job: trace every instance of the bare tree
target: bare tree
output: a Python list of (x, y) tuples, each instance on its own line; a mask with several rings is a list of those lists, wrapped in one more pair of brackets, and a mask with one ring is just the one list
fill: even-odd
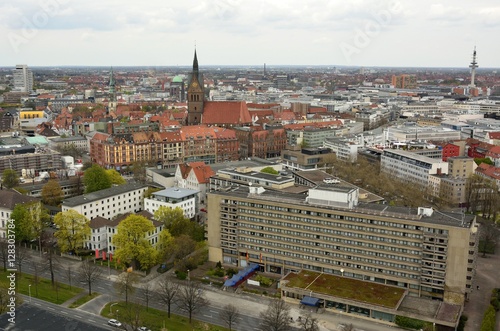
[(65, 275), (68, 281), (70, 288), (71, 290), (72, 286), (72, 269), (71, 265), (68, 265), (65, 270)]
[(40, 277), (42, 273), (45, 269), (45, 265), (35, 261), (34, 260), (32, 264), (33, 268), (33, 283), (35, 287), (35, 293), (37, 298), (38, 296), (38, 285), (41, 279), (40, 278)]
[(0, 239), (0, 260), (2, 261), (4, 272), (8, 271), (7, 270), (8, 254), (8, 245), (7, 241), (4, 240), (6, 239)]
[(498, 230), (494, 224), (494, 223), (488, 220), (484, 219), (481, 223), (480, 232), (480, 240), (478, 250), (482, 255), (484, 258), (488, 252), (494, 251), (497, 242), (498, 236)]
[(4, 314), (8, 310), (8, 306), (7, 305), (11, 302), (10, 299), (10, 297), (12, 296), (8, 295), (8, 288), (2, 287), (0, 287), (0, 314)]
[(239, 311), (238, 310), (235, 306), (231, 304), (226, 304), (220, 312), (219, 315), (220, 319), (226, 324), (229, 329), (229, 331), (231, 331), (234, 324), (239, 315)]
[(153, 290), (153, 286), (148, 281), (141, 286), (142, 291), (142, 295), (141, 296), (144, 301), (146, 305), (146, 309), (148, 312), (149, 307), (149, 303), (152, 297), (154, 292)]
[(188, 282), (188, 284), (184, 286), (179, 287), (179, 299), (178, 304), (180, 309), (188, 313), (189, 319), (189, 323), (193, 322), (192, 321), (192, 316), (195, 312), (208, 304), (208, 300), (205, 298), (203, 289), (202, 289), (200, 284), (195, 282)]
[(266, 310), (263, 311), (260, 315), (261, 323), (260, 330), (265, 331), (285, 331), (289, 330), (290, 326), (290, 307), (283, 300), (277, 299), (271, 302)]
[(126, 305), (127, 303), (128, 305), (128, 300), (129, 294), (133, 294), (135, 290), (134, 284), (138, 281), (138, 278), (136, 274), (129, 272), (125, 272), (123, 273), (122, 273), (118, 276), (114, 286), (118, 291), (120, 295), (125, 294)]
[(22, 273), (22, 266), (25, 261), (29, 259), (29, 254), (27, 250), (28, 249), (25, 249), (21, 248), (21, 244), (19, 243), (16, 249), (16, 265), (17, 263), (19, 273), (19, 277), (21, 277)]
[(179, 289), (179, 287), (177, 283), (175, 283), (171, 282), (166, 279), (165, 279), (160, 283), (160, 287), (157, 293), (158, 296), (161, 301), (166, 304), (167, 308), (168, 319), (169, 317), (170, 319), (171, 310), (171, 306), (178, 293)]
[(98, 279), (101, 276), (102, 272), (101, 268), (97, 265), (89, 260), (83, 260), (80, 266), (80, 281), (88, 285), (88, 289), (89, 291), (88, 295), (92, 295), (91, 286), (92, 288), (92, 283)]
[(299, 318), (299, 323), (301, 330), (306, 331), (319, 331), (318, 321), (315, 317), (314, 319), (309, 311), (304, 318), (300, 317)]
[(142, 308), (137, 299), (134, 299), (131, 303), (126, 305), (124, 312), (120, 314), (121, 318), (124, 323), (125, 324), (130, 326), (132, 330), (139, 330), (140, 325), (141, 327), (142, 321), (141, 316), (142, 316), (141, 312)]
[(59, 266), (59, 262), (53, 248), (48, 246), (46, 254), (44, 254), (44, 257), (46, 264), (47, 269), (50, 273), (52, 286), (55, 286), (55, 271), (58, 267)]

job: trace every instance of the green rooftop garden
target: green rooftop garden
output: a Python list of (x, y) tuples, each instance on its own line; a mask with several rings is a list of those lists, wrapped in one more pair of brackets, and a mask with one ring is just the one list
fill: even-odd
[(404, 289), (377, 283), (364, 281), (327, 274), (322, 274), (315, 272), (302, 270), (298, 273), (289, 273), (283, 280), (288, 282), (283, 282), (283, 286), (291, 288), (298, 288), (315, 293), (332, 296), (385, 307), (395, 309), (398, 303), (404, 295), (405, 291)]

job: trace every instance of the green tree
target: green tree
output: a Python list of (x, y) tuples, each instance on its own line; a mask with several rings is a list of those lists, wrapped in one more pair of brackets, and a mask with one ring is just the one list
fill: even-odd
[(11, 217), (14, 221), (16, 226), (15, 229), (16, 239), (18, 242), (27, 241), (38, 239), (39, 245), (41, 248), (41, 238), (43, 231), (49, 224), (50, 218), (46, 209), (42, 206), (41, 202), (31, 202), (23, 205), (19, 204), (14, 207)]
[(132, 165), (132, 170), (134, 177), (135, 180), (141, 183), (145, 183), (146, 181), (146, 176), (147, 162), (145, 161), (135, 161)]
[(105, 171), (112, 185), (121, 185), (126, 183), (126, 180), (122, 177), (120, 173), (114, 169), (109, 169)]
[(63, 199), (63, 192), (61, 187), (57, 180), (51, 179), (42, 188), (41, 196), (42, 198), (42, 202), (48, 205), (52, 206), (56, 206), (60, 204)]
[(19, 183), (19, 177), (16, 172), (15, 170), (9, 169), (5, 169), (3, 172), (2, 177), (2, 181), (3, 185), (7, 188), (12, 188), (18, 185)]
[(69, 211), (59, 212), (54, 218), (54, 222), (58, 228), (54, 235), (58, 240), (58, 244), (62, 252), (70, 252), (75, 253), (78, 249), (82, 248), (87, 237), (90, 236), (91, 231), (90, 226), (90, 221), (84, 216), (73, 210), (67, 210)]
[(84, 175), (85, 193), (89, 193), (109, 188), (112, 186), (110, 179), (106, 172), (106, 170), (98, 165), (94, 164), (89, 169), (85, 170)]
[(176, 237), (180, 236), (184, 234), (190, 236), (193, 240), (198, 241), (202, 241), (204, 238), (204, 230), (202, 226), (192, 221), (188, 218), (184, 216), (184, 212), (180, 207), (172, 208), (164, 206), (160, 206), (158, 210), (154, 214), (154, 218), (158, 221), (164, 223), (166, 228), (172, 236)]
[(141, 268), (145, 270), (156, 264), (158, 257), (157, 251), (146, 238), (146, 235), (150, 232), (154, 231), (155, 228), (151, 221), (144, 217), (139, 215), (132, 214), (119, 223), (117, 227), (117, 234), (113, 236), (112, 243), (116, 248), (115, 257), (123, 262), (128, 264), (135, 269)]
[(272, 167), (266, 167), (262, 169), (261, 170), (260, 172), (274, 175), (278, 175), (280, 173), (277, 171)]

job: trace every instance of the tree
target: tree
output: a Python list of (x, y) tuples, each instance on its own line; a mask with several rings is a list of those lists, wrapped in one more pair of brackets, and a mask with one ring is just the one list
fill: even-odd
[(309, 311), (304, 318), (300, 317), (298, 322), (302, 331), (319, 331), (318, 321), (315, 317), (314, 319)]
[(76, 250), (83, 247), (86, 239), (91, 234), (90, 221), (84, 216), (73, 210), (67, 210), (69, 211), (59, 212), (54, 218), (54, 222), (58, 228), (54, 235), (58, 240), (58, 244), (62, 252), (69, 252), (76, 253)]
[[(126, 305), (125, 310), (124, 312), (119, 315), (121, 316), (121, 320), (125, 322), (124, 324), (130, 326), (131, 330), (139, 330), (140, 326), (142, 323), (141, 312), (142, 314), (142, 308), (138, 301), (139, 300), (134, 300), (134, 302)], [(128, 328), (125, 329), (128, 330)]]
[(289, 330), (290, 326), (290, 308), (284, 301), (279, 299), (274, 299), (269, 305), (267, 309), (263, 311), (260, 315), (261, 323), (260, 330), (265, 331), (285, 331)]
[(44, 229), (48, 226), (50, 219), (46, 209), (42, 206), (41, 202), (33, 202), (26, 204), (19, 204), (15, 206), (11, 216), (16, 225), (15, 229), (16, 239), (18, 242), (25, 241), (30, 241), (36, 239), (38, 239), (39, 248), (41, 253), (42, 236)]
[(122, 273), (118, 276), (114, 285), (115, 287), (118, 291), (120, 295), (125, 294), (125, 299), (127, 305), (128, 303), (129, 294), (133, 294), (135, 290), (134, 284), (137, 283), (138, 279), (137, 275), (130, 272), (126, 272)]
[(107, 169), (109, 170), (105, 170), (108, 177), (112, 185), (121, 185), (126, 183), (126, 180), (122, 177), (120, 173), (114, 169)]
[(176, 261), (182, 259), (196, 250), (196, 243), (193, 239), (186, 235), (182, 235), (175, 238), (171, 242), (171, 244), (167, 248), (165, 253), (169, 258), (173, 258)]
[(482, 253), (482, 257), (485, 257), (487, 253), (494, 253), (494, 252), (498, 237), (498, 230), (493, 222), (488, 220), (484, 220), (481, 224), (480, 229), (480, 239), (478, 249), (479, 253)]
[(90, 296), (92, 293), (91, 289), (92, 287), (92, 283), (98, 279), (101, 275), (102, 273), (102, 269), (96, 264), (89, 260), (85, 260), (81, 262), (80, 267), (80, 273), (79, 277), (81, 282), (87, 284), (88, 286), (88, 295)]
[(114, 246), (116, 246), (115, 257), (130, 265), (135, 269), (139, 268), (143, 269), (147, 269), (156, 264), (158, 257), (158, 253), (157, 251), (146, 238), (147, 233), (152, 232), (155, 228), (151, 221), (142, 216), (132, 214), (119, 223), (117, 227), (117, 233), (112, 240)]
[(89, 193), (97, 191), (108, 188), (112, 186), (110, 179), (107, 174), (105, 169), (94, 163), (89, 169), (85, 170), (84, 177), (85, 193)]
[(7, 241), (3, 238), (1, 238), (0, 241), (0, 260), (2, 261), (4, 273), (5, 272), (7, 271), (8, 255), (8, 245)]
[(204, 295), (204, 292), (199, 283), (195, 282), (188, 282), (188, 284), (180, 287), (179, 292), (179, 300), (178, 304), (180, 309), (185, 311), (189, 317), (189, 323), (193, 322), (192, 321), (192, 314), (209, 304)]
[(60, 204), (63, 199), (63, 192), (61, 187), (57, 180), (51, 179), (42, 188), (41, 196), (42, 198), (42, 202), (48, 205), (52, 206), (56, 206)]
[(11, 169), (5, 169), (3, 172), (2, 177), (2, 181), (3, 185), (7, 188), (12, 188), (18, 185), (19, 183), (19, 176), (18, 176), (16, 171)]
[(29, 255), (27, 250), (22, 248), (20, 244), (18, 244), (15, 254), (16, 256), (16, 263), (18, 267), (19, 275), (20, 278), (22, 275), (22, 267), (23, 263), (27, 260), (29, 260)]
[(55, 286), (55, 270), (59, 265), (59, 263), (52, 247), (48, 247), (46, 254), (44, 256), (46, 263), (47, 270), (48, 270), (51, 276), (51, 282), (52, 286)]
[(274, 175), (278, 175), (280, 173), (274, 169), (275, 168), (268, 166), (270, 167), (266, 167), (260, 170), (262, 171), (259, 172), (264, 173), (270, 174)]
[(134, 177), (135, 180), (141, 183), (145, 183), (147, 178), (146, 175), (147, 163), (144, 161), (135, 161), (132, 165), (132, 170)]
[(167, 314), (168, 318), (170, 318), (171, 310), (171, 306), (177, 294), (178, 294), (179, 288), (178, 284), (172, 282), (166, 279), (165, 279), (159, 283), (160, 287), (157, 293), (158, 296), (161, 302), (162, 301), (167, 307)]
[(190, 236), (193, 240), (198, 241), (202, 241), (204, 238), (204, 230), (202, 226), (192, 221), (188, 218), (184, 216), (184, 212), (180, 207), (172, 208), (164, 206), (160, 206), (158, 210), (154, 214), (154, 218), (158, 221), (164, 223), (165, 227), (169, 232), (172, 236), (177, 237), (184, 234)]
[(143, 299), (145, 303), (146, 307), (146, 311), (150, 310), (149, 309), (149, 305), (150, 301), (153, 296), (154, 292), (153, 291), (153, 285), (149, 282), (145, 282), (141, 287), (142, 291), (142, 295), (141, 296)]
[(233, 305), (232, 304), (228, 304), (223, 307), (219, 314), (220, 319), (225, 323), (229, 329), (229, 331), (231, 331), (234, 324), (239, 316), (239, 312), (237, 308)]

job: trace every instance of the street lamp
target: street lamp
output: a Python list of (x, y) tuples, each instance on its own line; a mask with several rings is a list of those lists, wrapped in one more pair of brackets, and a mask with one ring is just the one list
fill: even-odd
[(112, 303), (110, 306), (110, 315), (112, 315), (112, 306), (116, 305), (117, 304), (119, 303), (117, 301), (116, 303)]
[(31, 302), (31, 285), (30, 283), (28, 288), (29, 290), (29, 294), (30, 304)]
[(189, 282), (190, 280), (190, 271), (188, 268), (187, 273), (187, 278)]
[(344, 269), (340, 269), (340, 271), (343, 278)]

